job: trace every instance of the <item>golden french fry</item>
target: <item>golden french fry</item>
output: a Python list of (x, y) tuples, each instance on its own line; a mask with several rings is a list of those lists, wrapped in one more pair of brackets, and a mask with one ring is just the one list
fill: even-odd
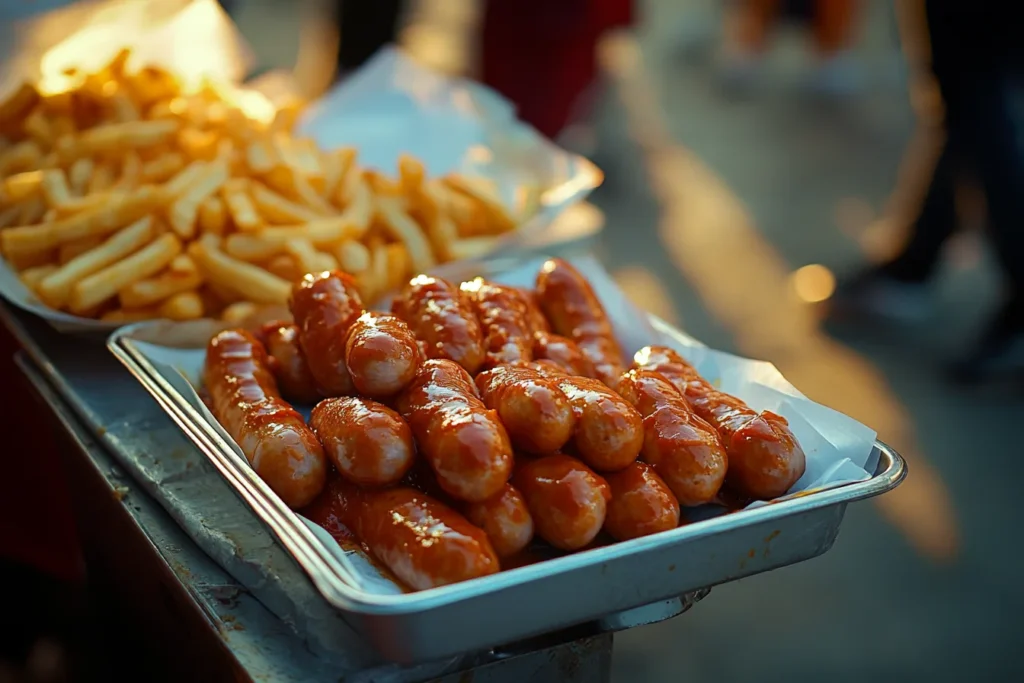
[(336, 209), (315, 190), (305, 177), (296, 174), (292, 178), (294, 194), (300, 202), (317, 213), (323, 216), (330, 216), (336, 213)]
[(0, 189), (0, 204), (10, 204), (27, 200), (38, 195), (41, 190), (43, 173), (37, 170), (18, 173), (3, 179)]
[(373, 219), (374, 207), (374, 198), (371, 188), (359, 172), (349, 173), (351, 180), (345, 194), (348, 198), (348, 203), (342, 215), (346, 217), (351, 224), (364, 232), (369, 229), (370, 224)]
[(20, 212), (17, 220), (18, 224), (25, 226), (32, 226), (40, 222), (44, 217), (47, 211), (47, 206), (44, 200), (41, 196), (34, 196), (20, 203)]
[(114, 185), (116, 176), (114, 165), (110, 162), (102, 162), (94, 166), (92, 173), (87, 184), (86, 192), (90, 194), (105, 192), (111, 189)]
[(16, 205), (4, 209), (0, 209), (0, 230), (17, 224), (18, 218), (21, 212), (21, 208)]
[(57, 270), (58, 266), (51, 264), (44, 264), (46, 265), (36, 266), (22, 270), (18, 275), (25, 286), (32, 290), (36, 290), (40, 282)]
[(268, 223), (284, 224), (299, 223), (318, 220), (324, 217), (311, 209), (291, 201), (270, 189), (261, 183), (254, 181), (250, 183), (250, 196), (259, 213)]
[(117, 191), (129, 191), (137, 187), (140, 183), (142, 172), (142, 163), (137, 153), (130, 151), (125, 154), (120, 177), (115, 183), (113, 189)]
[(402, 190), (407, 196), (411, 196), (415, 195), (421, 191), (424, 181), (426, 173), (422, 162), (408, 154), (402, 154), (399, 158), (398, 163), (400, 180), (399, 183)]
[(221, 319), (225, 322), (234, 325), (241, 325), (243, 322), (252, 317), (258, 312), (259, 308), (256, 304), (246, 301), (239, 301), (226, 306), (221, 313)]
[(214, 159), (217, 155), (218, 137), (213, 131), (199, 129), (191, 127), (180, 129), (177, 135), (177, 145), (189, 158), (209, 161)]
[(75, 241), (66, 243), (61, 245), (58, 250), (58, 260), (61, 265), (64, 265), (80, 255), (91, 250), (100, 245), (104, 240), (100, 237), (87, 237)]
[(65, 305), (75, 284), (87, 277), (126, 257), (150, 242), (154, 235), (152, 218), (147, 216), (120, 231), (101, 244), (85, 251), (64, 264), (56, 271), (44, 279), (39, 286), (39, 293), (44, 302), (55, 308), (60, 308)]
[(185, 167), (186, 161), (185, 157), (181, 153), (175, 152), (167, 152), (143, 164), (141, 171), (141, 176), (142, 182), (151, 183), (157, 183), (164, 182), (171, 178)]
[(36, 106), (40, 99), (40, 95), (35, 87), (27, 83), (22, 83), (16, 91), (5, 100), (0, 101), (0, 129), (5, 129), (9, 125), (21, 119)]
[(180, 236), (187, 239), (194, 235), (200, 204), (208, 198), (218, 192), (228, 177), (228, 170), (226, 164), (222, 161), (216, 161), (209, 164), (202, 173), (178, 198), (169, 208), (168, 217), (171, 228)]
[(9, 175), (23, 170), (32, 169), (39, 165), (43, 155), (38, 145), (32, 141), (24, 141), (12, 146), (0, 153), (0, 177)]
[(390, 235), (404, 244), (408, 252), (414, 270), (418, 272), (426, 272), (436, 265), (436, 261), (432, 252), (428, 241), (424, 233), (417, 223), (406, 213), (401, 202), (400, 198), (378, 196), (375, 201), (376, 207), (376, 214), (380, 222), (381, 227)]
[(510, 231), (515, 228), (515, 222), (510, 213), (503, 203), (496, 187), (482, 178), (472, 178), (458, 174), (452, 174), (442, 179), (449, 187), (477, 202), (483, 208), (486, 218), (486, 228), (489, 233), (501, 233)]
[(410, 209), (410, 214), (422, 225), (436, 255), (443, 261), (451, 260), (450, 244), (459, 238), (458, 228), (447, 212), (448, 205), (445, 188), (434, 182), (427, 182), (422, 184), (420, 189), (411, 200), (415, 200), (415, 207)]
[(449, 245), (449, 251), (453, 260), (470, 260), (482, 257), (494, 252), (498, 247), (501, 237), (496, 235), (487, 235), (460, 239), (453, 242)]
[(110, 105), (113, 110), (115, 121), (123, 123), (137, 121), (140, 119), (140, 113), (138, 108), (128, 92), (124, 87), (119, 87), (113, 93), (110, 98)]
[(168, 100), (177, 95), (179, 88), (176, 80), (169, 73), (157, 67), (145, 67), (127, 77), (127, 82), (133, 94), (135, 100), (143, 108), (150, 107), (162, 100)]
[(245, 153), (247, 166), (253, 174), (261, 175), (271, 172), (279, 162), (276, 151), (268, 139), (263, 138), (252, 141), (247, 147)]
[(333, 201), (346, 177), (355, 162), (356, 152), (354, 148), (348, 147), (332, 151), (324, 155), (322, 164), (324, 171), (324, 185), (322, 196), (329, 201)]
[(402, 189), (398, 182), (388, 178), (378, 171), (374, 170), (366, 170), (363, 174), (366, 181), (369, 185), (375, 195), (394, 197), (399, 197), (402, 193)]
[(98, 126), (85, 131), (75, 138), (64, 137), (58, 142), (57, 149), (63, 159), (70, 161), (85, 156), (93, 156), (97, 154), (108, 154), (124, 148), (139, 148), (158, 145), (171, 140), (179, 129), (179, 122), (171, 120), (156, 120), (152, 121), (133, 121), (107, 124)]
[(381, 240), (374, 240), (369, 246), (371, 254), (370, 267), (357, 277), (357, 281), (360, 285), (360, 293), (364, 296), (364, 303), (370, 303), (376, 300), (386, 290), (388, 281), (388, 258), (386, 246)]
[(204, 200), (200, 206), (198, 217), (199, 226), (202, 231), (220, 235), (224, 234), (227, 228), (227, 210), (224, 203), (219, 196), (211, 196)]
[(165, 233), (135, 253), (77, 282), (72, 288), (68, 303), (69, 308), (74, 314), (86, 311), (117, 295), (118, 292), (132, 282), (153, 275), (163, 269), (182, 249), (182, 243), (174, 233)]
[(259, 303), (286, 304), (289, 297), (291, 288), (289, 282), (278, 277), (254, 265), (235, 259), (220, 251), (216, 244), (216, 236), (205, 236), (190, 245), (189, 252), (207, 279), (223, 287), (242, 294), (250, 300)]
[(158, 307), (158, 313), (159, 317), (175, 321), (193, 320), (203, 317), (205, 311), (203, 301), (199, 294), (193, 291), (186, 291), (171, 296)]
[(366, 230), (354, 224), (344, 214), (331, 218), (321, 218), (301, 225), (268, 227), (253, 233), (237, 233), (227, 236), (225, 243), (225, 251), (233, 257), (252, 262), (264, 261), (284, 251), (288, 242), (294, 239), (305, 239), (317, 247), (325, 247), (345, 240), (359, 238)]
[(355, 240), (347, 240), (337, 245), (334, 250), (334, 254), (339, 263), (339, 267), (345, 272), (352, 274), (357, 274), (362, 272), (369, 268), (371, 259), (371, 255), (369, 249), (363, 244)]
[(543, 193), (541, 186), (536, 184), (527, 184), (519, 186), (516, 190), (517, 204), (520, 208), (519, 213), (513, 218), (517, 225), (522, 225), (534, 217), (539, 212), (541, 205), (541, 200)]
[(71, 200), (70, 190), (67, 183), (66, 177), (62, 169), (49, 169), (43, 172), (41, 185), (44, 198), (49, 206), (55, 208), (65, 204)]
[(386, 292), (400, 287), (411, 275), (411, 262), (409, 253), (403, 245), (398, 243), (393, 243), (385, 245), (384, 250), (387, 266), (387, 279)]
[(59, 218), (69, 216), (90, 209), (95, 209), (119, 200), (124, 196), (122, 193), (116, 193), (107, 191), (93, 194), (89, 194), (79, 197), (71, 197), (63, 203), (55, 207)]
[(181, 275), (194, 273), (198, 273), (198, 267), (192, 258), (186, 253), (182, 253), (175, 257), (168, 266), (169, 272)]
[(0, 234), (0, 245), (5, 253), (12, 251), (38, 250), (56, 247), (63, 243), (89, 236), (101, 236), (109, 234), (153, 212), (163, 204), (163, 194), (158, 187), (144, 186), (129, 195), (115, 195), (111, 202), (75, 214), (66, 218), (44, 225), (9, 229)]
[(318, 251), (308, 239), (296, 238), (287, 242), (285, 246), (285, 252), (294, 258), (298, 266), (303, 273), (318, 272), (337, 269), (338, 265), (337, 260), (329, 254)]
[(45, 147), (49, 147), (52, 143), (55, 137), (53, 125), (50, 118), (42, 107), (37, 107), (33, 112), (26, 117), (22, 125), (23, 131), (37, 143)]
[(294, 257), (288, 254), (281, 254), (271, 259), (267, 265), (267, 270), (278, 277), (288, 282), (294, 282), (301, 278), (306, 272), (299, 266)]
[(155, 304), (178, 294), (194, 290), (202, 284), (203, 279), (198, 269), (190, 273), (176, 273), (169, 270), (152, 277), (133, 282), (121, 289), (118, 295), (120, 303), (123, 308), (138, 308)]
[(257, 230), (262, 226), (262, 222), (246, 190), (247, 186), (245, 180), (240, 178), (232, 178), (226, 182), (222, 190), (222, 196), (228, 212), (237, 230), (249, 232)]
[(94, 161), (86, 156), (73, 162), (68, 171), (68, 181), (72, 192), (76, 195), (82, 195), (86, 190), (94, 168)]

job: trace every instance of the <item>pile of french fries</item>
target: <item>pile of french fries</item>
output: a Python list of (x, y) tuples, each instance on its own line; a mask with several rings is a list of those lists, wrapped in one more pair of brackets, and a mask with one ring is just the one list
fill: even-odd
[[(0, 105), (0, 253), (45, 305), (74, 315), (111, 321), (165, 318), (180, 320), (218, 316), (227, 320), (244, 319), (262, 305), (286, 304), (292, 282), (306, 272), (339, 269), (355, 275), (365, 299), (371, 302), (413, 274), (426, 271), (439, 262), (478, 256), (491, 250), (496, 240), (528, 216), (510, 214), (487, 181), (455, 175), (428, 179), (419, 160), (404, 155), (396, 180), (359, 166), (354, 148), (323, 152), (291, 132), (300, 104), (282, 106), (272, 118), (247, 115), (241, 90), (210, 86), (186, 94), (172, 74), (154, 68), (128, 69), (126, 50), (98, 73), (68, 74), (74, 85), (59, 94), (44, 94), (28, 85)], [(528, 214), (537, 202), (525, 201)]]

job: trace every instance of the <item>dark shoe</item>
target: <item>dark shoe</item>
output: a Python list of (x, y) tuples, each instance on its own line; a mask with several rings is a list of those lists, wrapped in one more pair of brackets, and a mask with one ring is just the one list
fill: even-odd
[(1013, 301), (1006, 305), (983, 333), (978, 343), (963, 357), (950, 364), (948, 371), (951, 381), (962, 384), (975, 384), (1000, 379), (1014, 379), (1024, 376), (1024, 301)]
[(876, 269), (871, 269), (840, 282), (828, 304), (830, 317), (843, 316), (866, 317), (894, 323), (914, 323), (923, 321), (931, 315), (934, 303), (930, 287), (924, 283), (913, 283), (900, 281), (887, 276)]

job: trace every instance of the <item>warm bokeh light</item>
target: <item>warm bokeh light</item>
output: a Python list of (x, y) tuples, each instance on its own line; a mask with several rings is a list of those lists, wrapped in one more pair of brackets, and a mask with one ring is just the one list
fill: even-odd
[(809, 303), (815, 303), (824, 301), (830, 298), (835, 290), (836, 281), (832, 272), (825, 266), (818, 264), (811, 264), (799, 268), (790, 275), (790, 283), (798, 298), (802, 301)]

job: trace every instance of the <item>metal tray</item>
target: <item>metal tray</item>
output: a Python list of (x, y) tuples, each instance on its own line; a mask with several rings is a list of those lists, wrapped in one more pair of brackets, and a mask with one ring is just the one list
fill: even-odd
[[(811, 491), (778, 502), (693, 523), (668, 532), (569, 555), (450, 586), (411, 593), (380, 594), (368, 591), (350, 557), (333, 551), (255, 475), (218, 428), (214, 428), (180, 391), (164, 378), (131, 336), (147, 323), (117, 330), (109, 339), (108, 348), (142, 384), (283, 544), (330, 604), (384, 656), (398, 663), (409, 664), (498, 646), (592, 620), (600, 630), (619, 630), (666, 619), (686, 609), (712, 586), (813, 558), (827, 551), (835, 541), (848, 503), (891, 491), (907, 476), (903, 458), (885, 444), (875, 441), (873, 477), (831, 489)], [(660, 331), (683, 336), (656, 318), (652, 323)]]

